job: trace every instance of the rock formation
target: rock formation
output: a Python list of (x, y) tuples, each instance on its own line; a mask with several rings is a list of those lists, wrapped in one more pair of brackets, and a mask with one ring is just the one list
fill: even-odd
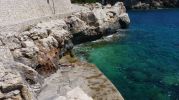
[(165, 8), (169, 8), (178, 7), (178, 3), (177, 5), (178, 0), (132, 0), (134, 1), (130, 1), (126, 2), (126, 6), (131, 9), (152, 9)]
[[(72, 41), (74, 43), (81, 43), (85, 41), (88, 41), (99, 38), (102, 36), (114, 33), (117, 29), (122, 28), (127, 28), (130, 22), (130, 20), (124, 6), (120, 1), (113, 6), (109, 5), (103, 7), (101, 4), (85, 5), (89, 7), (82, 7), (81, 12), (76, 12), (69, 16), (63, 19), (52, 20), (47, 22), (42, 22), (30, 27), (22, 32), (9, 32), (6, 34), (1, 34), (0, 37), (0, 56), (0, 73), (0, 99), (24, 100), (36, 100), (46, 86), (42, 84), (48, 84), (46, 81), (47, 77), (51, 79), (53, 77), (52, 74), (58, 72), (60, 76), (61, 71), (59, 71), (63, 66), (67, 66), (67, 69), (70, 65), (64, 65), (59, 62), (62, 56), (69, 55), (73, 56), (74, 55), (70, 52), (73, 47)], [(101, 94), (102, 98), (106, 99), (110, 97), (114, 94), (115, 100), (123, 100), (119, 93), (114, 87), (113, 85), (110, 85), (111, 94), (107, 95)], [(87, 90), (90, 96), (94, 97), (93, 99), (99, 100), (99, 97), (95, 97), (93, 89), (82, 88)], [(65, 92), (67, 96), (66, 98), (76, 98), (73, 95), (73, 89), (72, 92)], [(83, 96), (90, 99), (85, 93), (81, 92)], [(56, 91), (60, 97), (62, 92)], [(108, 80), (106, 84), (112, 84)], [(75, 91), (81, 91), (78, 87)], [(107, 93), (107, 89), (101, 93)], [(51, 100), (55, 100), (55, 98), (51, 98)], [(102, 78), (105, 76), (101, 74)], [(99, 71), (96, 68), (95, 71)], [(38, 100), (44, 100), (43, 98)], [(75, 7), (80, 7), (79, 5)], [(104, 84), (99, 82), (100, 84)]]

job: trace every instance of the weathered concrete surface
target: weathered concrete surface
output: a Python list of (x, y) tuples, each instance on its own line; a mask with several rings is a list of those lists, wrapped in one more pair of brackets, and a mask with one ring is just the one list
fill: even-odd
[(2, 26), (17, 23), (25, 21), (31, 19), (47, 16), (51, 16), (55, 14), (62, 14), (66, 13), (71, 12), (71, 1), (69, 0), (0, 0), (0, 26)]
[(36, 24), (42, 21), (47, 21), (57, 19), (61, 19), (65, 17), (70, 15), (73, 11), (72, 10), (72, 5), (70, 0), (0, 0), (0, 34), (5, 34), (10, 31), (17, 31), (15, 32), (23, 31), (29, 28), (29, 26)]

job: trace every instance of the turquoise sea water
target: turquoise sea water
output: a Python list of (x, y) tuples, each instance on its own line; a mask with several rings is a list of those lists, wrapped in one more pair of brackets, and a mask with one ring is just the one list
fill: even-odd
[(158, 10), (138, 11), (129, 11), (129, 15), (131, 19), (131, 24), (128, 30), (120, 32), (127, 35), (120, 40), (108, 43), (92, 43), (84, 45), (77, 49), (76, 50), (76, 54), (86, 59), (90, 62), (96, 64), (101, 71), (109, 78), (118, 89), (126, 100), (179, 100), (179, 9), (166, 9), (162, 10)]

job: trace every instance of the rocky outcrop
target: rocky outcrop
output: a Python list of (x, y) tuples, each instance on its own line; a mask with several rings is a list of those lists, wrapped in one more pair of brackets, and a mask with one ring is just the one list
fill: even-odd
[(131, 6), (133, 7), (130, 8), (135, 9), (150, 9), (150, 4), (143, 3), (140, 1), (135, 4)]
[(166, 8), (170, 8), (179, 7), (177, 3), (179, 1), (177, 0), (144, 0), (146, 1), (138, 0), (134, 0), (134, 1), (126, 3), (126, 6), (128, 6), (128, 8), (133, 9), (151, 9)]
[[(123, 4), (124, 3), (118, 2), (113, 6), (109, 5), (105, 6), (100, 5), (102, 4), (96, 3), (97, 4), (83, 5), (89, 8), (89, 10), (82, 11), (77, 13), (73, 14), (73, 16), (68, 17), (67, 20), (68, 20), (67, 23), (70, 27), (72, 33), (77, 33), (79, 34), (74, 34), (73, 42), (76, 43), (82, 43), (86, 41), (91, 41), (101, 37), (105, 35), (108, 35), (116, 32), (117, 29), (122, 28), (127, 28), (130, 22), (130, 20), (125, 8)], [(72, 24), (68, 24), (69, 23), (73, 23)]]
[(37, 72), (31, 68), (24, 65), (20, 63), (15, 62), (11, 53), (8, 47), (2, 46), (0, 46), (0, 65), (0, 99), (3, 100), (32, 100), (33, 98), (33, 92), (31, 92), (29, 87), (25, 80), (37, 80)]
[[(97, 39), (105, 35), (114, 33), (117, 29), (122, 28), (127, 28), (130, 22), (130, 20), (123, 4), (119, 2), (112, 6), (110, 5), (104, 6), (100, 5), (102, 4), (85, 5), (89, 7), (81, 7), (85, 8), (63, 19), (52, 20), (47, 22), (42, 22), (37, 24), (30, 27), (26, 30), (22, 32), (7, 32), (7, 34), (0, 34), (0, 50), (2, 50), (0, 53), (0, 62), (1, 68), (0, 79), (0, 99), (10, 99), (19, 98), (16, 100), (35, 100), (41, 93), (44, 95), (42, 91), (46, 87), (42, 84), (49, 84), (45, 81), (49, 76), (51, 80), (52, 78), (51, 74), (55, 73), (60, 68), (64, 66), (68, 67), (72, 64), (61, 64), (59, 61), (63, 56), (68, 55), (74, 56), (71, 51), (73, 47), (73, 43), (80, 43)], [(92, 97), (98, 100), (99, 96), (96, 96), (94, 89), (90, 89), (91, 92), (87, 92)], [(117, 100), (122, 100), (118, 98), (119, 93), (115, 89), (110, 95), (105, 98), (109, 99), (112, 95), (114, 92)], [(106, 90), (100, 93), (105, 93), (113, 90), (111, 90), (106, 89)], [(110, 85), (109, 89), (113, 89), (114, 90), (114, 86)], [(78, 87), (79, 84), (77, 84), (72, 88)], [(111, 84), (109, 81), (105, 84)], [(66, 92), (67, 98), (69, 98), (67, 92)], [(84, 97), (88, 98), (85, 94), (84, 92)], [(56, 88), (52, 86), (52, 90)], [(61, 93), (57, 93), (60, 97)], [(61, 71), (56, 73), (63, 73)], [(60, 88), (64, 89), (62, 85)], [(101, 76), (105, 79), (104, 75)], [(94, 72), (90, 74), (95, 74)], [(39, 100), (44, 100), (43, 98)]]

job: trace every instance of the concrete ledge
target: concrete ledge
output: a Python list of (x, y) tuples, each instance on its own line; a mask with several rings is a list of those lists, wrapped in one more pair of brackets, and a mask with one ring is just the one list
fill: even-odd
[(72, 14), (72, 12), (68, 12), (70, 13), (61, 14), (57, 14), (53, 16), (48, 16), (37, 18), (35, 18), (27, 20), (23, 20), (20, 22), (18, 22), (10, 24), (6, 25), (8, 24), (4, 25), (1, 25), (0, 28), (0, 34), (3, 34), (1, 33), (10, 31), (17, 32), (21, 32), (27, 29), (28, 29), (29, 26), (36, 24), (42, 21), (47, 21), (57, 19), (61, 19), (66, 17)]

